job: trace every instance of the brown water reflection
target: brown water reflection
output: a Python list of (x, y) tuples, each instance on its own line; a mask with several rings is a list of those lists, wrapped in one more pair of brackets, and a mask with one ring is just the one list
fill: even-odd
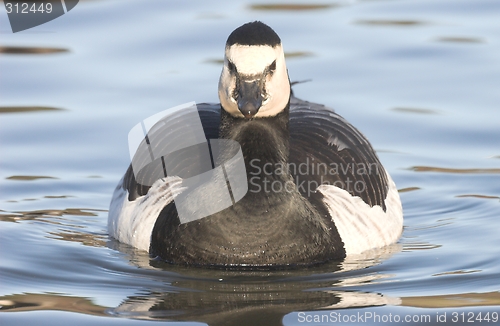
[(462, 307), (485, 306), (496, 306), (500, 305), (500, 292), (488, 292), (486, 293), (463, 293), (447, 295), (426, 296), (410, 297), (405, 297), (401, 298), (402, 302), (401, 305), (406, 306), (425, 308), (449, 308)]
[(398, 192), (401, 193), (413, 191), (419, 190), (422, 188), (418, 187), (406, 187), (408, 188), (399, 189)]
[(500, 174), (500, 169), (498, 168), (488, 168), (484, 169), (480, 168), (462, 169), (452, 168), (430, 167), (426, 166), (414, 166), (409, 169), (418, 172), (433, 172), (448, 173), (471, 174)]
[(393, 108), (392, 111), (393, 111), (405, 113), (426, 114), (437, 114), (441, 113), (437, 110), (420, 108), (413, 108), (403, 107), (399, 107), (397, 108)]
[(361, 25), (384, 26), (409, 27), (427, 25), (431, 24), (429, 22), (414, 20), (392, 20), (386, 19), (388, 20), (380, 19), (364, 19), (362, 20), (358, 20), (353, 23)]
[[(105, 247), (109, 239), (108, 235), (102, 229), (94, 230), (90, 230), (86, 225), (89, 223), (94, 224), (95, 222), (92, 218), (100, 219), (99, 213), (107, 212), (107, 210), (98, 209), (76, 208), (67, 208), (65, 209), (50, 209), (29, 211), (7, 212), (0, 210), (0, 221), (5, 222), (12, 222), (17, 223), (25, 221), (36, 221), (57, 226), (51, 231), (47, 231), (46, 238), (79, 243), (86, 246), (97, 247)], [(53, 196), (56, 197), (66, 198), (68, 196)]]
[(485, 43), (487, 42), (483, 39), (474, 37), (441, 37), (436, 39), (436, 41), (440, 42), (453, 43), (467, 43), (472, 44)]
[(54, 217), (59, 217), (67, 215), (74, 216), (98, 216), (97, 212), (106, 212), (106, 210), (95, 209), (77, 208), (68, 208), (63, 210), (59, 209), (49, 209), (29, 211), (7, 212), (0, 210), (0, 221), (12, 222), (28, 220), (32, 220), (41, 218)]
[(38, 176), (20, 175), (13, 175), (15, 176), (10, 176), (5, 179), (8, 180), (26, 181), (30, 181), (42, 179), (58, 179), (58, 178), (50, 176)]
[(19, 113), (30, 112), (49, 111), (62, 111), (66, 109), (64, 109), (51, 107), (35, 106), (0, 106), (0, 114), (5, 113)]
[(437, 276), (454, 275), (458, 275), (474, 273), (481, 272), (481, 270), (457, 270), (455, 271), (451, 271), (434, 274), (431, 276)]
[(307, 3), (299, 4), (291, 4), (282, 3), (278, 4), (256, 4), (250, 5), (250, 9), (253, 10), (279, 11), (304, 11), (315, 10), (328, 9), (338, 7), (342, 5), (333, 3), (327, 4), (305, 4)]
[(500, 201), (500, 197), (498, 196), (481, 195), (477, 194), (466, 194), (462, 195), (458, 195), (454, 197), (461, 198), (465, 198), (470, 197), (474, 198), (491, 199), (499, 199)]
[(75, 196), (67, 195), (58, 195), (60, 196), (52, 195), (47, 195), (49, 196), (44, 196), (43, 198), (51, 199), (55, 199), (70, 198)]
[(87, 231), (73, 230), (61, 230), (57, 232), (48, 232), (49, 236), (48, 237), (53, 239), (79, 243), (86, 246), (97, 247), (105, 247), (107, 242), (108, 238), (107, 234), (94, 234)]
[(25, 293), (23, 294), (16, 294), (0, 297), (0, 311), (5, 312), (14, 312), (31, 311), (50, 310), (74, 312), (100, 316), (105, 316), (105, 307), (96, 305), (90, 300), (86, 298), (75, 297), (58, 295), (59, 294), (47, 294)]
[(63, 48), (58, 48), (36, 47), (13, 46), (12, 46), (0, 46), (0, 54), (52, 54), (69, 52), (69, 49)]

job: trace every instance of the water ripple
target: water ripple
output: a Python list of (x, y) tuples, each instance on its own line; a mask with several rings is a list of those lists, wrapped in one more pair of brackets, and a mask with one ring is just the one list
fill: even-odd
[(341, 4), (334, 4), (336, 3), (328, 4), (290, 4), (282, 3), (280, 4), (256, 4), (250, 5), (250, 9), (253, 10), (277, 11), (301, 11), (318, 10), (334, 8), (341, 6)]
[(19, 113), (30, 112), (49, 111), (62, 111), (66, 109), (64, 109), (51, 107), (37, 106), (0, 106), (0, 114), (5, 113)]
[(13, 54), (19, 54), (23, 55), (27, 54), (42, 55), (49, 54), (64, 53), (69, 52), (69, 49), (63, 48), (59, 48), (37, 47), (32, 47), (10, 46), (0, 46), (0, 54), (8, 54), (12, 55)]
[(385, 19), (387, 20), (381, 19), (364, 19), (360, 20), (357, 20), (353, 23), (361, 25), (381, 26), (385, 26), (406, 27), (410, 27), (427, 25), (431, 24), (429, 22), (414, 20), (397, 20)]
[(50, 176), (42, 176), (24, 175), (15, 175), (5, 178), (8, 180), (26, 181), (30, 181), (42, 179), (58, 179), (58, 178)]
[(414, 166), (409, 169), (418, 172), (435, 172), (446, 173), (469, 174), (500, 174), (500, 169), (496, 168), (485, 168), (487, 169), (479, 168), (462, 169), (452, 168), (433, 167), (425, 166)]

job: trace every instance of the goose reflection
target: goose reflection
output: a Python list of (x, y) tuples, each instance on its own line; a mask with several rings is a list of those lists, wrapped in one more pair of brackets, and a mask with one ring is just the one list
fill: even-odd
[(342, 261), (304, 269), (265, 271), (219, 270), (176, 266), (161, 261), (151, 260), (147, 254), (113, 241), (109, 245), (127, 255), (130, 262), (144, 271), (148, 269), (155, 282), (161, 282), (166, 286), (156, 289), (150, 288), (143, 294), (128, 296), (118, 307), (106, 310), (111, 315), (131, 318), (153, 320), (197, 321), (212, 325), (281, 325), (284, 316), (295, 311), (328, 310), (380, 306), (389, 304), (396, 305), (400, 303), (400, 299), (386, 296), (378, 293), (360, 292), (351, 288), (392, 276), (391, 275), (365, 272), (367, 268), (378, 264), (401, 250), (401, 246), (397, 244), (365, 253)]

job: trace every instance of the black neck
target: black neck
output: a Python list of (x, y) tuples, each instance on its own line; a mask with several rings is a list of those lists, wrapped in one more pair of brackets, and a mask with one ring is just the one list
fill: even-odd
[(271, 117), (256, 118), (250, 119), (233, 117), (223, 109), (221, 111), (220, 138), (225, 139), (231, 139), (236, 141), (240, 144), (245, 161), (247, 176), (249, 183), (254, 185), (262, 183), (277, 182), (286, 182), (290, 180), (290, 175), (288, 171), (289, 143), (289, 103), (284, 110), (275, 116)]

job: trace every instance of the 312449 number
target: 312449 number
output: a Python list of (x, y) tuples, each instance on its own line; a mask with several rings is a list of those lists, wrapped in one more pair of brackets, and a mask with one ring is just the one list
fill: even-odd
[(485, 322), (486, 323), (493, 322), (495, 323), (499, 321), (499, 316), (498, 312), (492, 312), (490, 315), (490, 312), (483, 313), (479, 312), (478, 313), (470, 312), (453, 312), (452, 315), (452, 322), (454, 323), (458, 322), (463, 323)]
[(33, 3), (30, 7), (28, 3), (16, 3), (14, 4), (10, 3), (6, 3), (6, 9), (8, 14), (13, 13), (29, 14), (32, 13), (51, 13), (52, 11), (52, 5), (50, 2), (46, 3), (41, 2), (43, 3), (37, 4), (39, 3)]

